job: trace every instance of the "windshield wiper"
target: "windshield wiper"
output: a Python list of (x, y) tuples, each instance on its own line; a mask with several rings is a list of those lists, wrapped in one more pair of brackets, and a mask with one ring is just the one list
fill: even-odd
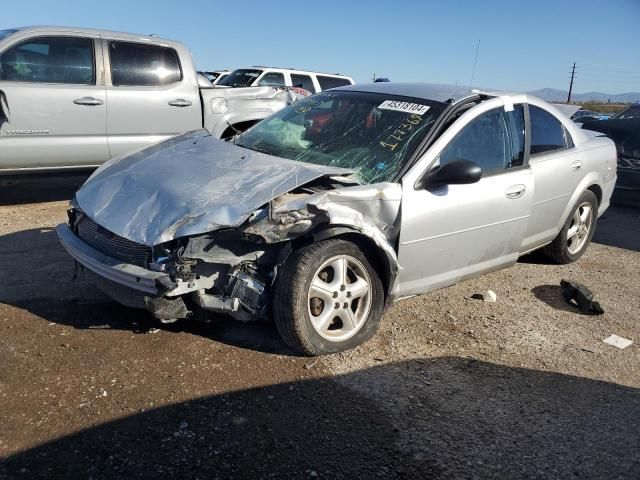
[(240, 143), (236, 143), (234, 138), (234, 144), (243, 148), (244, 148), (262, 153), (270, 155), (273, 155), (273, 153), (263, 148), (253, 146), (251, 147), (248, 146)]

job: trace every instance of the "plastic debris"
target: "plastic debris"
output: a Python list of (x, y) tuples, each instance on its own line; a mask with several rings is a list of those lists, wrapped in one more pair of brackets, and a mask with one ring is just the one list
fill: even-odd
[(587, 314), (596, 315), (604, 314), (604, 310), (598, 302), (594, 300), (594, 294), (589, 288), (577, 282), (562, 279), (560, 283), (562, 290), (562, 295), (566, 302), (573, 306), (577, 306), (580, 311)]
[(482, 300), (485, 302), (491, 303), (496, 302), (497, 298), (497, 297), (496, 293), (491, 290), (487, 290), (486, 292), (482, 293), (476, 293), (471, 296), (471, 298), (476, 299)]
[(603, 340), (603, 342), (618, 348), (623, 349), (633, 344), (633, 341), (619, 336), (614, 334), (613, 334)]

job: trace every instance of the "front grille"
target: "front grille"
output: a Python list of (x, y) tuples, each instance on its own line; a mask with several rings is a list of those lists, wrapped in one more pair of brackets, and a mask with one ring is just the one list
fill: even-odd
[(77, 233), (80, 238), (89, 245), (108, 256), (119, 260), (125, 263), (132, 264), (146, 268), (148, 263), (152, 257), (152, 249), (148, 246), (136, 243), (112, 233), (85, 216), (79, 222), (77, 226)]

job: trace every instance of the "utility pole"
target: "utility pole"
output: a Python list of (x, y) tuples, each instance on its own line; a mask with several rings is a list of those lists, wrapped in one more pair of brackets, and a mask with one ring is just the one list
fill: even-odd
[(568, 94), (567, 103), (570, 103), (571, 99), (572, 89), (574, 80), (575, 70), (576, 65), (574, 61), (573, 65), (571, 75), (569, 90)]

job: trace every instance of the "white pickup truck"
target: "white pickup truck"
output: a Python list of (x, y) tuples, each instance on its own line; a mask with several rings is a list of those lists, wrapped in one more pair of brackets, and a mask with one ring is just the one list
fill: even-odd
[(216, 89), (200, 82), (189, 50), (181, 43), (156, 37), (98, 30), (60, 27), (27, 27), (0, 31), (0, 175), (80, 169), (95, 167), (112, 158), (147, 146), (186, 131), (204, 128), (218, 138), (246, 128), (296, 100), (301, 96), (296, 90), (269, 86), (233, 89)]

